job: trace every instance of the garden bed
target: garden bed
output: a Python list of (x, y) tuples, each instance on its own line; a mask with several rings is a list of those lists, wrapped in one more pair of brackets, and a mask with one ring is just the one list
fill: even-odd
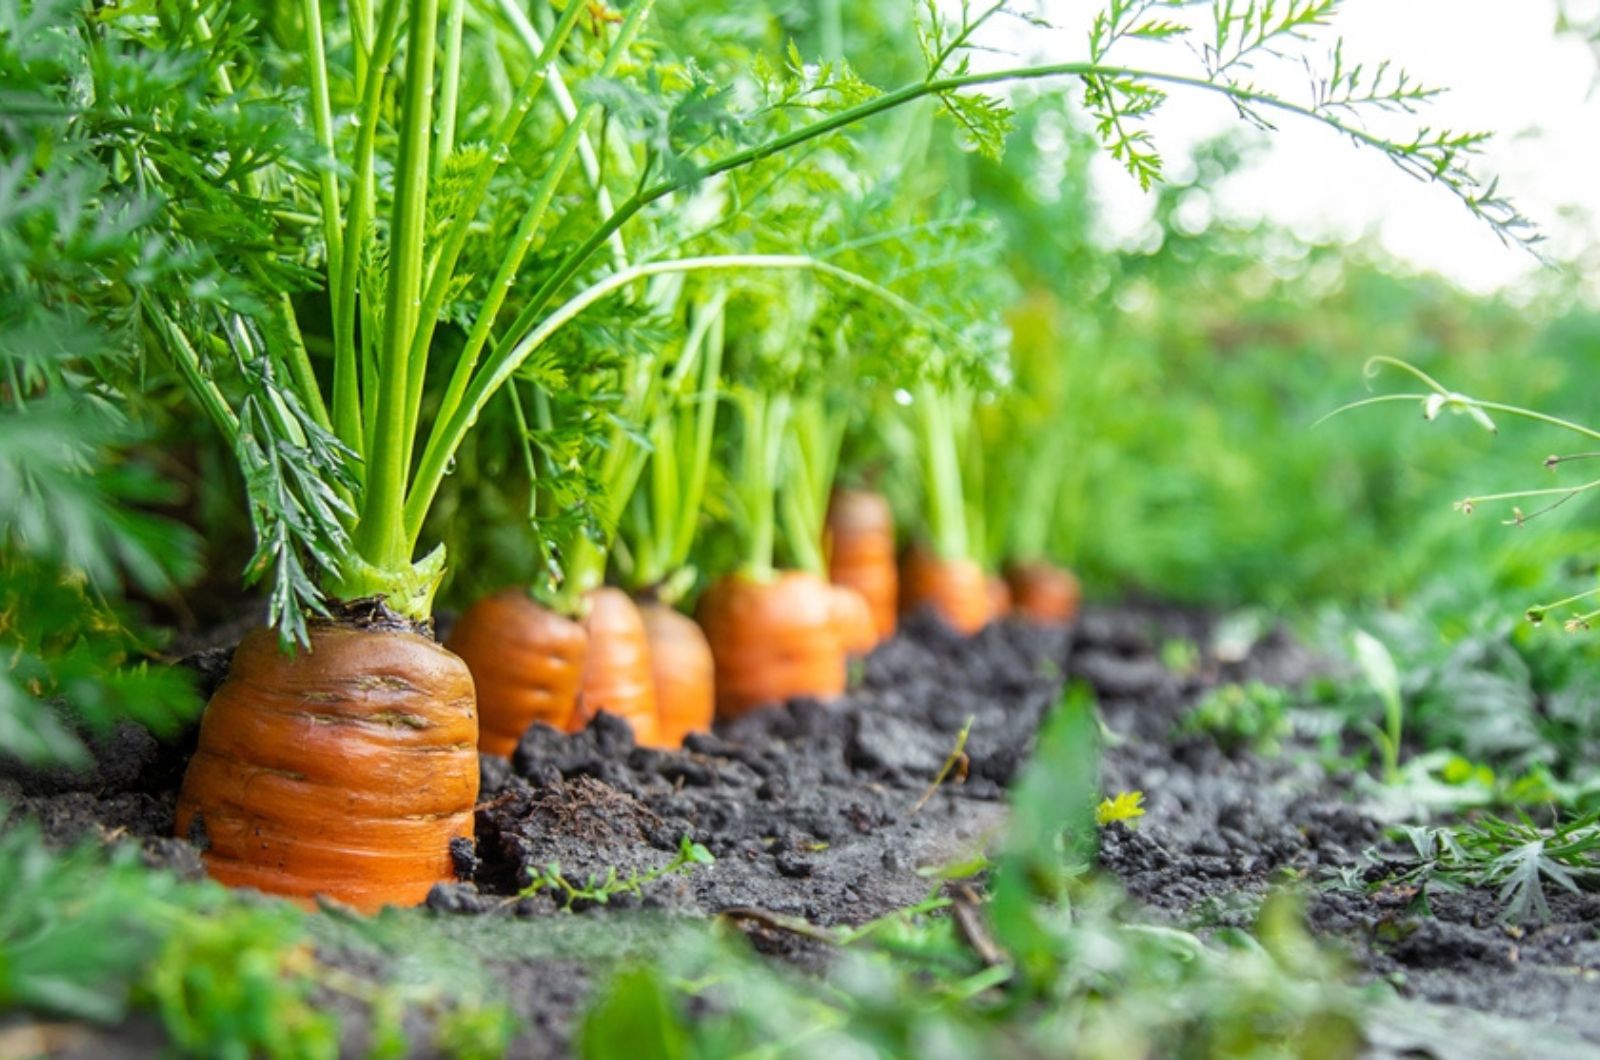
[[(1250, 925), (1270, 887), (1299, 882), (1314, 929), (1347, 947), (1362, 975), (1392, 982), (1399, 995), (1540, 1025), (1600, 1044), (1600, 1014), (1590, 1002), (1600, 962), (1600, 896), (1552, 896), (1552, 923), (1529, 930), (1503, 925), (1492, 893), (1434, 896), (1427, 916), (1403, 888), (1347, 889), (1330, 884), (1384, 839), (1381, 823), (1353, 796), (1349, 779), (1327, 773), (1307, 743), (1292, 742), (1278, 757), (1225, 753), (1206, 735), (1177, 735), (1179, 720), (1206, 691), (1232, 681), (1292, 686), (1323, 670), (1322, 661), (1280, 632), (1213, 652), (1215, 625), (1207, 616), (1161, 607), (1091, 609), (1070, 633), (1002, 623), (967, 641), (919, 619), (866, 659), (855, 690), (839, 703), (792, 702), (691, 739), (683, 753), (634, 748), (628, 727), (604, 716), (577, 736), (539, 729), (527, 735), (511, 761), (485, 757), (476, 855), (461, 851), (462, 882), (435, 889), (427, 913), (379, 918), (407, 938), (425, 938), (479, 962), (523, 1020), (517, 1053), (542, 1056), (566, 1047), (597, 978), (622, 957), (649, 952), (686, 919), (719, 916), (751, 937), (759, 948), (812, 968), (825, 963), (828, 947), (795, 927), (853, 925), (921, 901), (937, 884), (917, 870), (961, 859), (993, 838), (1004, 824), (1006, 790), (1031, 751), (1034, 734), (1068, 678), (1094, 687), (1108, 734), (1102, 764), (1104, 792), (1142, 791), (1146, 815), (1102, 830), (1101, 862), (1159, 920), (1196, 931)], [(148, 860), (187, 875), (199, 874), (198, 851), (169, 835), (185, 749), (128, 728), (102, 746), (94, 775), (15, 773), (0, 782), (0, 799), (39, 818), (49, 838), (62, 843), (84, 835), (140, 844)], [(593, 899), (586, 881), (651, 873), (678, 856), (688, 835), (716, 859)], [(359, 967), (372, 960), (350, 918), (334, 916), (318, 932), (325, 961)], [(1415, 1011), (1402, 1028), (1380, 1029), (1374, 1040), (1389, 1049), (1439, 1046)], [(971, 719), (964, 768), (932, 787)], [(1163, 645), (1201, 645), (1180, 674), (1164, 664)], [(520, 898), (519, 891), (554, 865), (578, 896), (553, 883)], [(214, 681), (225, 651), (192, 659)]]

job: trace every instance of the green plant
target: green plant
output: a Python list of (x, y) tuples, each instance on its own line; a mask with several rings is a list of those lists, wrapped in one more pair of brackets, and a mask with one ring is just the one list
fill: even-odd
[(337, 1020), (313, 1005), (310, 994), (315, 981), (312, 954), (300, 941), (300, 914), (286, 905), (256, 907), (223, 903), (217, 907), (174, 917), (135, 993), (139, 1003), (155, 1011), (175, 1046), (193, 1055), (296, 1057), (333, 1057), (338, 1055)]
[[(1426, 421), (1435, 421), (1444, 410), (1467, 418), (1491, 433), (1499, 432), (1491, 413), (1518, 418), (1578, 436), (1588, 442), (1600, 440), (1600, 432), (1578, 422), (1519, 405), (1478, 399), (1450, 389), (1417, 366), (1398, 358), (1379, 356), (1368, 359), (1363, 372), (1370, 379), (1386, 368), (1397, 370), (1421, 385), (1421, 391), (1383, 394), (1348, 403), (1329, 413), (1328, 417), (1374, 405), (1395, 402), (1418, 403)], [(1454, 508), (1468, 517), (1484, 505), (1537, 500), (1539, 507), (1526, 513), (1520, 505), (1512, 504), (1510, 518), (1503, 520), (1503, 525), (1521, 527), (1530, 520), (1547, 516), (1600, 486), (1600, 479), (1574, 485), (1524, 489), (1472, 495), (1456, 500)], [(1600, 589), (1589, 589), (1549, 603), (1527, 606), (1526, 616), (1535, 626), (1543, 623), (1550, 614), (1600, 594)], [(1543, 466), (1554, 474), (1564, 465), (1595, 458), (1591, 452), (1553, 454), (1544, 458)], [(1588, 629), (1591, 622), (1600, 617), (1600, 609), (1586, 612), (1574, 611), (1562, 623), (1568, 633)]]
[(1273, 756), (1281, 750), (1281, 741), (1292, 732), (1288, 717), (1288, 697), (1283, 689), (1256, 681), (1243, 684), (1227, 684), (1211, 691), (1186, 714), (1180, 724), (1181, 731), (1209, 733), (1227, 752), (1247, 747), (1258, 754)]
[[(197, 539), (191, 531), (151, 511), (176, 497), (140, 449), (161, 422), (161, 406), (137, 394), (138, 357), (145, 344), (136, 307), (139, 290), (147, 284), (204, 292), (219, 281), (213, 262), (187, 252), (165, 227), (161, 198), (121, 174), (99, 151), (99, 137), (118, 109), (95, 93), (125, 93), (130, 107), (148, 95), (184, 95), (195, 77), (192, 56), (155, 66), (137, 41), (110, 40), (77, 17), (76, 3), (43, 0), (10, 7), (0, 17), (0, 71), (8, 101), (0, 121), (0, 359), (0, 648), (7, 662), (0, 672), (0, 752), (32, 762), (59, 761), (81, 766), (87, 758), (79, 730), (102, 730), (124, 716), (165, 732), (199, 707), (184, 674), (147, 663), (159, 641), (143, 630), (124, 600), (127, 591), (164, 599), (197, 574)], [(96, 98), (84, 109), (67, 106), (69, 85), (79, 77)]]
[(1600, 878), (1600, 810), (1569, 817), (1549, 827), (1541, 827), (1520, 811), (1515, 821), (1487, 815), (1469, 824), (1441, 827), (1408, 826), (1396, 830), (1395, 837), (1407, 840), (1414, 855), (1403, 870), (1386, 873), (1382, 882), (1418, 887), (1425, 899), (1428, 888), (1458, 890), (1467, 887), (1495, 887), (1503, 919), (1519, 923), (1549, 921), (1551, 913), (1545, 887), (1550, 884), (1570, 893), (1579, 893), (1589, 881)]
[(1382, 728), (1372, 727), (1371, 733), (1381, 755), (1385, 782), (1394, 783), (1399, 778), (1404, 716), (1404, 700), (1398, 670), (1390, 653), (1383, 643), (1364, 631), (1357, 630), (1353, 637), (1353, 648), (1356, 661), (1369, 685), (1378, 696), (1383, 707), (1384, 724)]
[[(508, 0), (470, 34), (453, 15), (441, 42), (438, 0), (391, 0), (331, 14), (312, 1), (267, 32), (239, 8), (207, 1), (154, 16), (107, 8), (95, 23), (176, 60), (188, 77), (180, 86), (109, 84), (95, 99), (149, 104), (136, 136), (106, 121), (94, 145), (162, 197), (161, 221), (180, 233), (183, 247), (211, 260), (227, 245), (225, 282), (205, 289), (157, 283), (137, 302), (139, 323), (240, 459), (259, 540), (251, 577), (272, 576), (272, 615), (288, 640), (304, 640), (303, 614), (324, 611), (324, 599), (382, 596), (401, 613), (425, 619), (444, 564), (437, 550), (417, 559), (427, 513), (471, 429), (506, 383), (583, 313), (655, 276), (698, 271), (827, 267), (798, 255), (633, 258), (621, 241), (625, 225), (670, 199), (919, 99), (933, 98), (983, 152), (998, 154), (1009, 111), (981, 90), (991, 84), (1052, 78), (1084, 78), (1112, 151), (1145, 181), (1160, 169), (1140, 121), (1161, 104), (1162, 84), (1218, 93), (1258, 120), (1274, 110), (1327, 124), (1443, 186), (1510, 238), (1527, 236), (1521, 218), (1465, 168), (1481, 138), (1440, 133), (1390, 140), (1357, 126), (1351, 113), (1423, 103), (1432, 93), (1405, 80), (1370, 82), (1340, 58), (1304, 102), (1274, 96), (1239, 80), (1241, 69), (1326, 19), (1335, 5), (1319, 3), (1315, 19), (1216, 11), (1214, 52), (1196, 75), (1130, 69), (1111, 60), (1122, 40), (1179, 37), (1186, 27), (1147, 19), (1151, 3), (1113, 3), (1095, 25), (1087, 60), (974, 73), (965, 57), (976, 36), (1004, 5), (948, 16), (929, 4), (918, 27), (925, 76), (881, 94), (838, 63), (808, 70), (794, 54), (785, 66), (756, 61), (736, 93), (685, 61), (635, 59), (650, 3), (632, 5), (613, 30), (602, 19), (584, 37), (576, 4), (541, 27)], [(487, 52), (522, 81), (506, 93), (463, 77), (464, 59)], [(572, 76), (588, 77), (581, 103), (565, 86)], [(496, 199), (513, 207), (480, 228)]]
[(578, 901), (605, 905), (613, 898), (625, 894), (642, 896), (644, 888), (659, 879), (672, 874), (688, 874), (696, 866), (713, 864), (715, 859), (706, 848), (686, 835), (681, 840), (678, 852), (671, 860), (644, 872), (632, 871), (625, 877), (620, 877), (615, 867), (609, 867), (603, 877), (591, 873), (581, 885), (569, 881), (562, 873), (559, 863), (551, 862), (518, 893), (518, 898), (527, 898), (548, 890), (558, 895), (563, 908), (570, 908)]

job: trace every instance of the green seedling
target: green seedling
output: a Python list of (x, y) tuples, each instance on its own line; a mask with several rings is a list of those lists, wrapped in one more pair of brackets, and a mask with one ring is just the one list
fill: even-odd
[(589, 875), (582, 885), (573, 884), (562, 872), (559, 863), (552, 862), (517, 894), (517, 898), (528, 898), (545, 891), (555, 892), (563, 908), (570, 909), (579, 900), (605, 905), (613, 898), (625, 894), (642, 896), (644, 888), (659, 879), (677, 873), (688, 874), (696, 865), (707, 866), (716, 861), (706, 847), (683, 836), (677, 853), (671, 860), (658, 867), (644, 872), (632, 871), (625, 877), (621, 877), (614, 866), (608, 868), (604, 876)]

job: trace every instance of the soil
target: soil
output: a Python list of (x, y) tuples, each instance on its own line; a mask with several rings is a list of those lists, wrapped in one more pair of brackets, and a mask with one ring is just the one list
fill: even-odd
[[(1029, 756), (1036, 730), (1069, 678), (1094, 687), (1109, 736), (1102, 766), (1105, 791), (1143, 791), (1146, 813), (1136, 826), (1112, 825), (1102, 834), (1101, 863), (1159, 918), (1192, 929), (1249, 925), (1270, 886), (1303, 880), (1312, 928), (1347, 949), (1361, 973), (1391, 982), (1400, 996), (1445, 1007), (1375, 1036), (1375, 1052), (1412, 1055), (1462, 1055), (1415, 1036), (1433, 1012), (1443, 1033), (1483, 1014), (1526, 1020), (1569, 1034), (1562, 1056), (1600, 1043), (1600, 1007), (1591, 1004), (1600, 970), (1600, 895), (1552, 895), (1553, 923), (1524, 931), (1501, 924), (1492, 893), (1433, 896), (1431, 916), (1419, 914), (1411, 893), (1335, 890), (1325, 881), (1382, 841), (1382, 826), (1341, 777), (1324, 771), (1304, 740), (1272, 758), (1222, 750), (1209, 737), (1175, 735), (1179, 718), (1208, 689), (1235, 680), (1293, 686), (1323, 671), (1325, 663), (1281, 631), (1212, 651), (1216, 623), (1208, 615), (1151, 604), (1089, 609), (1070, 632), (1001, 623), (967, 641), (920, 617), (863, 661), (853, 692), (832, 704), (802, 700), (742, 718), (671, 753), (634, 747), (626, 725), (603, 714), (582, 734), (530, 730), (510, 760), (485, 757), (477, 848), (457, 851), (461, 882), (435, 888), (424, 915), (442, 937), (472, 952), (523, 1018), (517, 1056), (565, 1053), (600, 962), (561, 948), (594, 922), (607, 923), (613, 955), (627, 953), (627, 933), (641, 923), (731, 913), (759, 947), (808, 966), (825, 959), (816, 946), (787, 931), (767, 930), (773, 918), (798, 917), (820, 926), (856, 924), (925, 898), (930, 884), (916, 869), (966, 856), (1002, 828), (1007, 787)], [(98, 744), (96, 769), (81, 775), (0, 767), (0, 802), (38, 817), (52, 842), (88, 836), (138, 844), (146, 860), (192, 877), (202, 870), (194, 847), (169, 837), (178, 782), (193, 734), (165, 744), (129, 725)], [(548, 886), (525, 898), (517, 893), (554, 864), (570, 883), (650, 872), (674, 858), (685, 835), (704, 845), (716, 859), (598, 904)], [(323, 932), (321, 957), (358, 969), (371, 958), (333, 932)], [(1161, 645), (1180, 638), (1203, 647), (1192, 669), (1180, 674), (1163, 665)], [(971, 718), (965, 774), (929, 790)], [(225, 647), (189, 657), (206, 684), (221, 678), (228, 654)]]

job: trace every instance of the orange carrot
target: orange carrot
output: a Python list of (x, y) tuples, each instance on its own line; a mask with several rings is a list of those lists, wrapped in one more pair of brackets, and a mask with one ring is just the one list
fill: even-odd
[(369, 913), (386, 904), (413, 905), (422, 901), (434, 884), (454, 879), (450, 840), (472, 837), (479, 782), (473, 679), (460, 659), (425, 636), (331, 624), (312, 627), (311, 650), (284, 655), (272, 630), (256, 629), (241, 640), (227, 678), (212, 698), (202, 718), (198, 750), (187, 768), (177, 807), (177, 834), (202, 842), (207, 871), (220, 882), (281, 894), (308, 904), (314, 895), (326, 895)]
[(868, 603), (858, 591), (843, 585), (832, 585), (834, 599), (833, 604), (834, 618), (841, 643), (848, 655), (862, 655), (871, 651), (880, 641)]
[(668, 747), (680, 747), (686, 734), (709, 730), (715, 713), (714, 664), (710, 646), (703, 631), (693, 619), (662, 603), (646, 602), (639, 607), (648, 641), (657, 708), (659, 744)]
[(992, 617), (992, 606), (987, 578), (977, 563), (969, 559), (943, 559), (923, 547), (915, 547), (908, 551), (902, 565), (900, 583), (900, 603), (902, 613), (910, 613), (924, 607), (930, 608), (953, 629), (964, 634), (972, 634), (982, 628)]
[(577, 708), (568, 725), (570, 731), (580, 731), (600, 710), (624, 718), (632, 726), (638, 746), (663, 746), (657, 724), (657, 707), (649, 644), (640, 611), (630, 596), (617, 588), (604, 587), (592, 590), (585, 595), (588, 612), (584, 624), (589, 643)]
[(828, 512), (825, 535), (828, 551), (830, 581), (856, 590), (868, 603), (878, 641), (892, 636), (896, 628), (898, 583), (893, 516), (887, 501), (877, 493), (853, 490), (839, 490), (834, 493)]
[(1078, 579), (1069, 571), (1041, 560), (1009, 566), (1006, 574), (1015, 602), (1016, 614), (1034, 622), (1049, 625), (1063, 625), (1069, 623), (1076, 617), (1081, 600), (1081, 591)]
[(1014, 609), (1014, 600), (1012, 590), (1006, 579), (998, 575), (991, 575), (986, 578), (990, 610), (990, 622), (1010, 615)]
[(460, 618), (445, 645), (466, 661), (477, 687), (480, 716), (479, 749), (498, 755), (510, 755), (525, 731), (535, 722), (565, 730), (575, 713), (588, 653), (588, 638), (581, 624), (535, 602), (524, 589), (510, 588), (475, 602)]
[(726, 575), (711, 586), (700, 600), (699, 617), (715, 659), (717, 712), (720, 717), (735, 717), (760, 706), (777, 704), (793, 696), (833, 697), (845, 691), (847, 677), (846, 656), (835, 619), (835, 597), (831, 585), (812, 575), (790, 570), (765, 581), (742, 574)]

